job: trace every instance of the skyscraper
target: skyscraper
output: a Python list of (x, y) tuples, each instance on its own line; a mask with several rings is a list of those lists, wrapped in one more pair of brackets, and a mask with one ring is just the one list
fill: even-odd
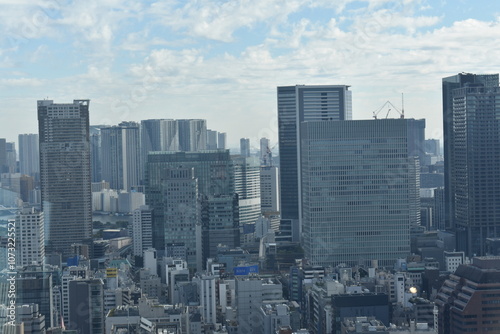
[(445, 133), (445, 198), (450, 220), (456, 232), (457, 238), (457, 250), (463, 251), (469, 256), (486, 254), (485, 238), (500, 237), (500, 198), (499, 194), (500, 184), (500, 171), (498, 167), (500, 160), (500, 90), (498, 84), (498, 74), (494, 75), (459, 74), (453, 77), (443, 79), (443, 100), (444, 116), (449, 118), (444, 121)]
[(235, 192), (238, 194), (239, 206), (240, 237), (244, 237), (241, 233), (245, 224), (254, 224), (261, 215), (261, 204), (260, 181), (260, 163), (258, 157), (248, 157), (236, 156), (233, 158), (234, 166)]
[(218, 254), (217, 249), (220, 245), (224, 245), (231, 249), (236, 248), (240, 246), (239, 219), (238, 197), (236, 193), (232, 195), (221, 195), (205, 197), (202, 203), (202, 231), (203, 253), (203, 264), (205, 264), (207, 258), (215, 258)]
[(101, 158), (102, 178), (110, 183), (111, 189), (121, 189), (130, 191), (132, 187), (139, 185), (142, 175), (142, 167), (140, 159), (140, 141), (139, 124), (134, 122), (122, 122), (117, 126), (101, 128)]
[(102, 177), (101, 154), (102, 156), (101, 147), (101, 128), (107, 126), (90, 126), (89, 131), (90, 138), (90, 142), (91, 166), (91, 170), (92, 182), (102, 182)]
[(271, 166), (272, 164), (272, 154), (269, 139), (265, 138), (261, 138), (260, 141), (260, 156), (261, 164), (264, 166)]
[(300, 123), (306, 121), (350, 120), (352, 116), (352, 96), (346, 85), (333, 85), (315, 86), (298, 85), (294, 86), (277, 87), (278, 118), (279, 134), (280, 178), (281, 214), (282, 219), (289, 219), (298, 228), (299, 218), (299, 178), (300, 174), (298, 162), (300, 158)]
[(8, 173), (16, 173), (17, 171), (17, 155), (16, 151), (15, 144), (14, 142), (7, 142), (6, 145), (6, 151), (7, 165)]
[(39, 134), (21, 134), (18, 136), (19, 152), (19, 165), (20, 173), (24, 175), (28, 175), (33, 177), (35, 181), (39, 181), (40, 168), (39, 165)]
[(206, 120), (202, 119), (183, 119), (177, 120), (179, 135), (179, 148), (181, 151), (190, 152), (198, 151), (206, 149), (207, 133)]
[(0, 138), (0, 173), (16, 173), (16, 164), (17, 156), (15, 148), (15, 142), (6, 142), (5, 138)]
[(468, 85), (480, 84), (486, 87), (499, 87), (499, 74), (480, 75), (468, 73), (459, 73), (459, 74), (442, 79), (443, 120), (444, 151), (445, 177), (445, 224), (446, 228), (454, 228), (455, 203), (454, 199), (455, 189), (455, 182), (456, 178), (454, 174), (454, 167), (457, 164), (454, 162), (455, 156), (454, 152), (455, 146), (455, 139), (453, 101), (453, 90)]
[(219, 131), (218, 136), (218, 149), (227, 149), (226, 144), (227, 138), (227, 134), (224, 132), (220, 133)]
[(165, 201), (164, 210), (164, 228), (166, 256), (173, 257), (180, 257), (186, 261), (190, 269), (202, 270), (202, 236), (201, 203), (198, 188), (198, 181), (194, 176), (194, 168), (185, 168), (179, 167), (166, 170), (161, 186), (163, 197)]
[(209, 150), (215, 150), (218, 148), (217, 145), (218, 134), (217, 131), (207, 129), (207, 145), (206, 149)]
[(162, 151), (162, 142), (161, 119), (151, 119), (147, 120), (141, 120), (141, 148), (143, 159), (145, 162), (147, 157), (148, 152), (153, 151)]
[(50, 100), (38, 100), (39, 137), (42, 208), (44, 212), (46, 230), (45, 237), (49, 251), (60, 251), (67, 256), (70, 252), (70, 246), (74, 243), (80, 243), (83, 239), (90, 238), (92, 234), (92, 207), (90, 165), (89, 118), (89, 100), (75, 100), (71, 103), (65, 104), (57, 104)]
[(179, 126), (177, 121), (172, 119), (150, 119), (141, 121), (141, 149), (142, 163), (144, 166), (147, 161), (147, 153), (153, 151), (175, 151), (179, 150)]
[(260, 173), (261, 202), (261, 213), (278, 213), (280, 208), (279, 183), (279, 172), (278, 167), (274, 166), (261, 166)]
[(152, 224), (152, 210), (147, 206), (145, 205), (133, 211), (133, 218), (132, 222), (133, 234), (133, 255), (143, 257), (144, 255), (144, 250), (146, 250), (153, 247)]
[(305, 256), (314, 265), (329, 266), (344, 263), (352, 265), (360, 263), (364, 264), (370, 260), (378, 260), (381, 265), (391, 265), (396, 259), (410, 254), (410, 226), (419, 224), (420, 205), (419, 196), (419, 167), (418, 158), (410, 155), (411, 130), (414, 119), (383, 119), (334, 122), (304, 122), (301, 126), (301, 178), (302, 200), (299, 204), (303, 215), (303, 237)]
[(6, 139), (4, 138), (0, 138), (0, 173), (6, 173), (8, 172), (7, 159), (6, 142)]
[(247, 138), (241, 138), (240, 141), (240, 155), (243, 157), (250, 157), (250, 140)]
[(194, 176), (198, 181), (198, 190), (201, 197), (202, 195), (203, 243), (204, 248), (203, 253), (205, 257), (215, 257), (217, 244), (224, 244), (231, 248), (239, 246), (238, 201), (235, 191), (233, 163), (228, 150), (220, 151), (180, 152), (149, 152), (146, 168), (146, 180), (145, 184), (146, 202), (153, 210), (153, 246), (159, 250), (165, 249), (165, 239), (166, 207), (168, 200), (162, 192), (162, 184), (169, 170), (181, 167), (186, 168), (194, 168)]

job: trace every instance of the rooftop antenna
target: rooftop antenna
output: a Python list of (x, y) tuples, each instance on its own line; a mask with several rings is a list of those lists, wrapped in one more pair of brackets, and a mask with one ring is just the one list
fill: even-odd
[(400, 118), (403, 119), (404, 119), (404, 93), (402, 93), (402, 107), (401, 114)]

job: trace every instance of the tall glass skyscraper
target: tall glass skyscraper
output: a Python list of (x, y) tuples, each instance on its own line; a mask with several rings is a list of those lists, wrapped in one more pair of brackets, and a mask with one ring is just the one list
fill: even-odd
[(485, 239), (491, 237), (500, 238), (500, 91), (498, 74), (491, 75), (460, 74), (456, 76), (443, 79), (443, 107), (445, 117), (450, 117), (444, 121), (445, 131), (445, 181), (446, 191), (445, 198), (450, 219), (457, 235), (457, 250), (463, 251), (469, 256), (486, 254)]
[(292, 220), (292, 225), (299, 230), (299, 214), (300, 184), (299, 179), (300, 173), (298, 161), (300, 160), (300, 123), (306, 121), (317, 121), (348, 120), (352, 118), (352, 96), (346, 85), (297, 85), (295, 86), (286, 86), (277, 88), (279, 140), (281, 203), (281, 215), (282, 219)]
[(455, 229), (455, 202), (454, 198), (455, 190), (455, 182), (456, 178), (454, 172), (455, 160), (455, 139), (453, 101), (453, 90), (467, 86), (476, 84), (488, 87), (499, 87), (499, 74), (491, 74), (481, 75), (469, 73), (459, 73), (459, 74), (442, 79), (443, 120), (444, 151), (445, 177), (445, 224), (446, 228)]
[(383, 119), (334, 122), (304, 122), (301, 126), (301, 175), (303, 226), (303, 237), (305, 256), (313, 265), (330, 266), (345, 263), (349, 265), (365, 264), (370, 260), (378, 260), (380, 265), (392, 265), (396, 259), (410, 254), (410, 225), (419, 225), (419, 167), (418, 158), (410, 154), (410, 143), (413, 139), (409, 134), (415, 120), (407, 119)]
[(146, 181), (145, 185), (146, 197), (146, 202), (153, 210), (153, 245), (158, 251), (166, 248), (165, 244), (168, 238), (165, 234), (165, 225), (167, 221), (167, 210), (169, 198), (162, 193), (162, 184), (167, 178), (170, 170), (181, 168), (193, 168), (198, 184), (198, 190), (202, 203), (203, 257), (216, 257), (216, 248), (219, 243), (232, 248), (239, 246), (239, 221), (238, 199), (235, 193), (234, 172), (233, 162), (230, 157), (229, 150), (220, 150), (216, 151), (184, 152), (149, 152), (146, 168)]
[(46, 229), (45, 237), (49, 251), (60, 251), (65, 255), (69, 255), (71, 244), (81, 242), (92, 235), (92, 207), (90, 165), (89, 118), (89, 100), (75, 100), (71, 103), (65, 104), (57, 104), (50, 100), (38, 100), (40, 168), (42, 207), (44, 212)]

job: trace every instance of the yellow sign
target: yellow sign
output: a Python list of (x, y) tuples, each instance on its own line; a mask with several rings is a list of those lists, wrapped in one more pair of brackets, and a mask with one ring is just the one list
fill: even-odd
[(106, 277), (109, 278), (113, 278), (117, 277), (118, 271), (118, 269), (116, 268), (107, 268), (106, 271)]

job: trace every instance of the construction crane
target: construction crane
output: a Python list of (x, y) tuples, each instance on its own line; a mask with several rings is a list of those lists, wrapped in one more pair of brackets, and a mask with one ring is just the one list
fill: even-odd
[(378, 116), (379, 113), (386, 108), (387, 108), (387, 113), (386, 111), (385, 119), (387, 119), (391, 110), (395, 110), (400, 116), (401, 119), (404, 119), (404, 96), (402, 93), (402, 109), (400, 110), (389, 101), (386, 101), (381, 107), (374, 111), (373, 112), (373, 118), (375, 119), (379, 119)]
[(275, 143), (270, 149), (269, 144), (266, 148), (266, 153), (264, 157), (263, 158), (263, 164), (266, 165), (272, 166), (273, 165), (272, 156), (272, 151), (278, 144), (279, 143)]

